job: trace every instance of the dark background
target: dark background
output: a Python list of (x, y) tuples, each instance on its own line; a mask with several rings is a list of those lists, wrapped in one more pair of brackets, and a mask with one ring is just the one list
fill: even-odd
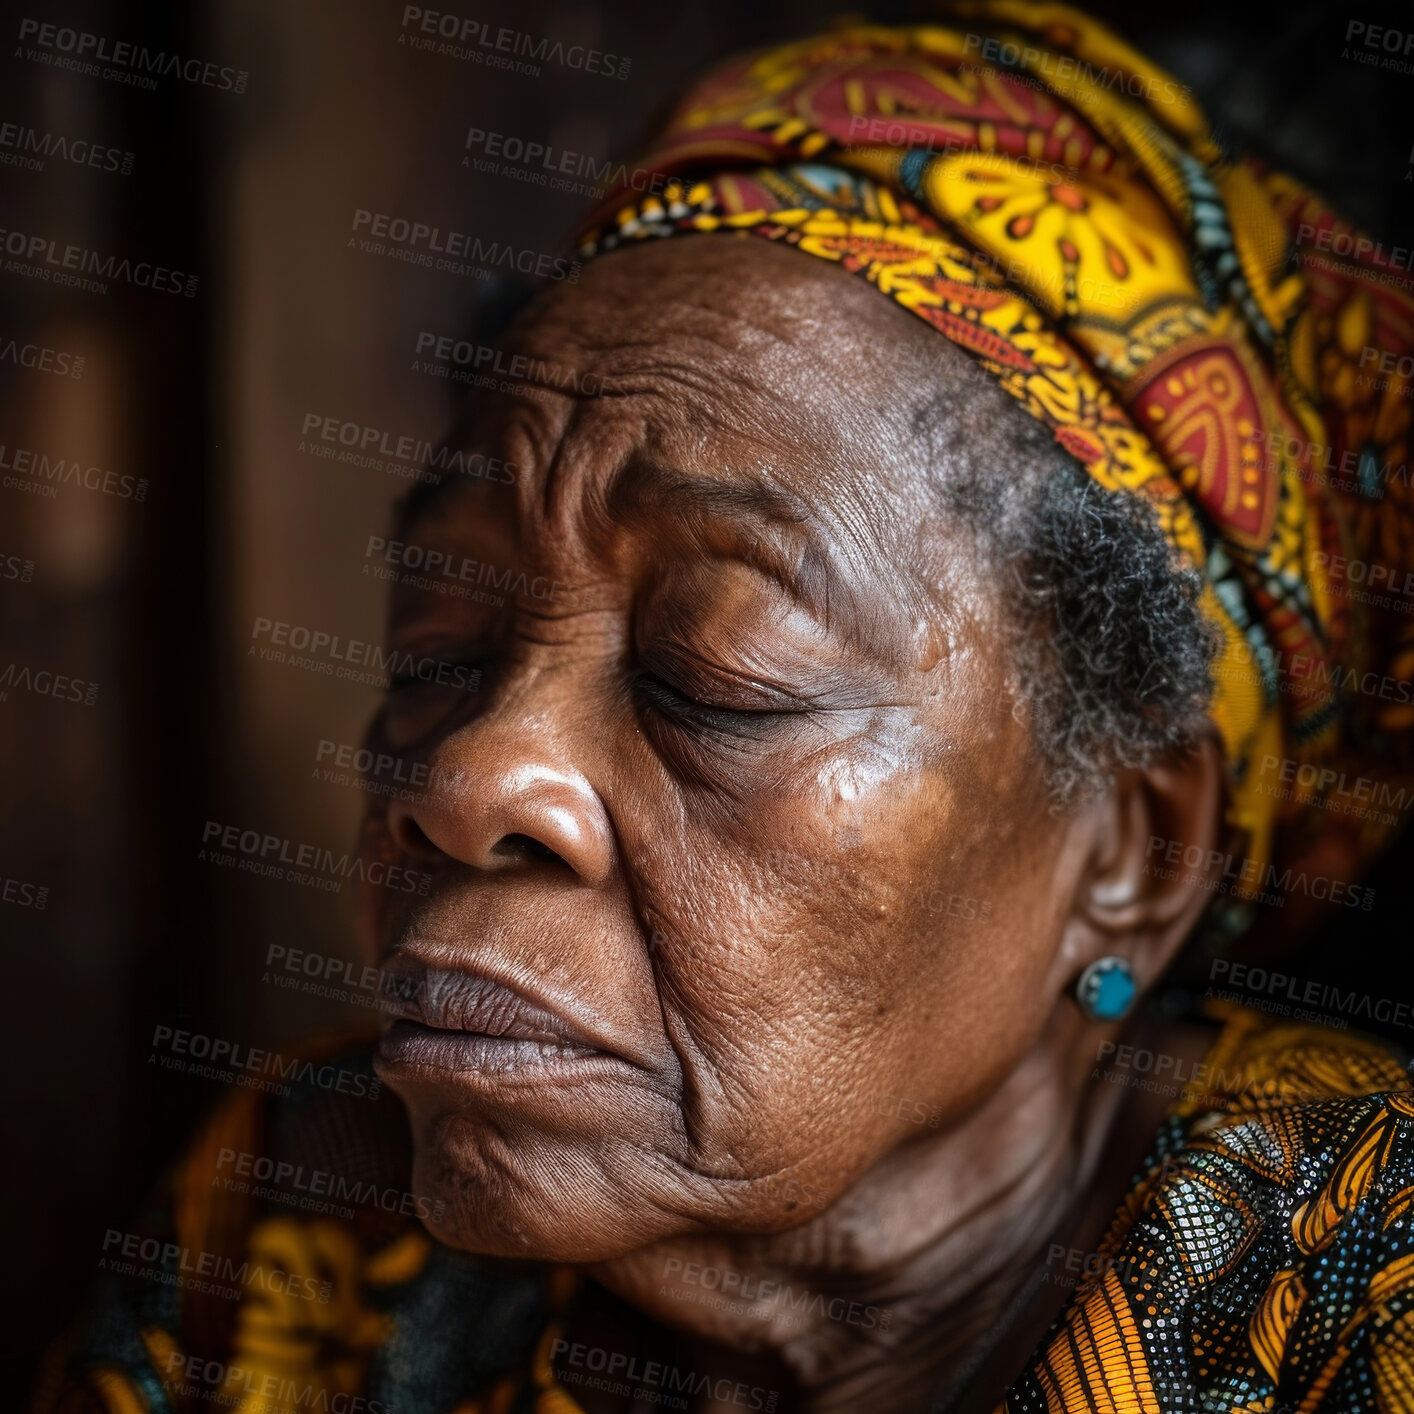
[[(348, 889), (338, 896), (225, 871), (197, 861), (204, 821), (216, 819), (342, 851), (352, 840), (359, 793), (310, 779), (320, 740), (357, 743), (372, 692), (246, 656), (257, 615), (376, 639), (381, 592), (362, 572), (364, 544), (407, 483), (302, 455), (299, 428), (310, 411), (433, 439), (446, 423), (452, 386), (412, 370), (418, 332), (479, 336), (511, 292), (348, 250), (351, 214), (358, 206), (555, 254), (587, 203), (458, 166), (470, 124), (603, 157), (630, 151), (656, 112), (701, 67), (738, 49), (806, 32), (838, 11), (793, 0), (547, 4), (437, 0), (455, 13), (629, 58), (623, 82), (545, 64), (536, 78), (399, 47), (402, 4), (264, 1), (130, 6), (73, 2), (6, 8), (0, 50), (0, 119), (110, 144), (136, 155), (128, 176), (48, 160), (41, 173), (0, 166), (0, 225), (199, 274), (194, 299), (112, 284), (106, 294), (71, 292), (0, 270), (0, 335), (85, 356), (77, 381), (0, 363), (0, 440), (150, 481), (144, 503), (63, 485), (54, 500), (0, 489), (0, 553), (34, 561), (30, 582), (0, 581), (0, 658), (99, 683), (93, 708), (16, 691), (0, 707), (0, 774), (8, 803), (0, 829), (0, 876), (49, 888), (45, 908), (0, 905), (9, 1010), (3, 1198), (8, 1230), (6, 1389), (22, 1389), (38, 1347), (68, 1318), (94, 1271), (104, 1228), (130, 1210), (221, 1087), (149, 1064), (153, 1027), (174, 1024), (260, 1046), (365, 1024), (368, 1013), (279, 991), (261, 979), (272, 944), (352, 958)], [(1414, 6), (1304, 3), (1269, 11), (1226, 3), (1093, 8), (1193, 89), (1230, 138), (1296, 173), (1387, 243), (1414, 239), (1414, 76), (1362, 67), (1342, 56), (1349, 21), (1414, 29)], [(244, 94), (163, 79), (152, 93), (26, 61), (17, 31), (26, 15), (249, 71)], [(1299, 965), (1303, 978), (1365, 979), (1378, 995), (1402, 996), (1403, 951), (1414, 931), (1409, 849), (1402, 849), (1374, 877), (1379, 908), (1339, 919)], [(929, 19), (936, 7), (888, 2), (866, 12), (879, 20)]]

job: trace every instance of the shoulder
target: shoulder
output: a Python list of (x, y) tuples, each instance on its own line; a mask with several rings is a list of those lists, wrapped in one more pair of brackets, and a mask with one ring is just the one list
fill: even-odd
[(1334, 1409), (1344, 1388), (1357, 1408), (1356, 1388), (1414, 1356), (1414, 1092), (1407, 1060), (1390, 1045), (1358, 1034), (1319, 1026), (1273, 1021), (1247, 1013), (1234, 1015), (1213, 1059), (1227, 1068), (1225, 1101), (1208, 1109), (1191, 1106), (1174, 1116), (1181, 1139), (1157, 1173), (1145, 1215), (1179, 1260), (1189, 1301), (1216, 1329), (1219, 1302), (1247, 1315), (1246, 1347), (1275, 1386), (1313, 1390), (1325, 1380)]
[[(163, 1183), (133, 1221), (107, 1230), (91, 1304), (79, 1329), (53, 1352), (35, 1396), (37, 1410), (168, 1410), (317, 1399), (314, 1407), (365, 1414), (401, 1407), (447, 1408), (487, 1381), (505, 1352), (534, 1341), (542, 1281), (537, 1272), (505, 1273), (431, 1242), (419, 1220), (437, 1214), (411, 1182), (410, 1150), (403, 1107), (379, 1085), (367, 1046), (289, 1060), (232, 1093), (203, 1123)], [(491, 1324), (504, 1348), (491, 1353), (483, 1336)], [(415, 1369), (417, 1391), (398, 1386)], [(432, 1330), (460, 1338), (433, 1342)]]
[[(1140, 1187), (1145, 1213), (1162, 1214), (1201, 1185), (1226, 1212), (1237, 1215), (1244, 1241), (1279, 1237), (1283, 1257), (1298, 1263), (1326, 1249), (1342, 1235), (1375, 1221), (1399, 1244), (1414, 1177), (1414, 1088), (1407, 1059), (1387, 1043), (1353, 1032), (1268, 1019), (1250, 1011), (1229, 1008), (1223, 1034), (1159, 1135), (1154, 1164)], [(1366, 1245), (1372, 1261), (1379, 1245)]]
[(1031, 1397), (1060, 1380), (1113, 1395), (1127, 1391), (1145, 1409), (1274, 1407), (1277, 1400), (1325, 1410), (1367, 1409), (1371, 1385), (1404, 1394), (1386, 1407), (1414, 1410), (1414, 1091), (1405, 1059), (1385, 1043), (1339, 1030), (1272, 1020), (1252, 1012), (1226, 1009), (1223, 1034), (1156, 1136), (1153, 1153), (1102, 1245), (1096, 1272), (1077, 1293), (1011, 1398), (1010, 1409), (1033, 1408)]

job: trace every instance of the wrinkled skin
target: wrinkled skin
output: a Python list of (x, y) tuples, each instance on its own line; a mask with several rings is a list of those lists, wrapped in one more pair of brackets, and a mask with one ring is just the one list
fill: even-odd
[(957, 1308), (992, 1313), (1076, 1197), (1116, 1109), (1085, 1099), (1099, 1039), (1117, 1032), (1083, 1020), (1066, 993), (1087, 961), (1119, 951), (1148, 986), (1189, 931), (1206, 895), (1143, 871), (1143, 844), (1152, 832), (1211, 844), (1220, 811), (1220, 762), (1213, 748), (1124, 777), (1101, 797), (1061, 814), (1050, 809), (1041, 766), (995, 627), (1001, 607), (968, 539), (938, 510), (919, 416), (952, 355), (938, 335), (844, 271), (760, 240), (691, 236), (604, 256), (520, 316), (505, 346), (576, 373), (596, 397), (532, 386), (480, 396), (465, 446), (514, 465), (515, 485), (462, 477), (402, 530), (402, 540), (513, 568), (556, 588), (501, 608), (402, 587), (395, 592), (389, 639), (397, 651), (483, 668), (480, 691), (412, 684), (393, 690), (369, 742), (428, 764), (434, 783), (420, 799), (375, 805), (363, 833), (369, 855), (434, 875), (428, 898), (371, 888), (362, 908), (369, 954), (384, 961), (408, 948), (446, 967), (485, 965), (563, 1006), (607, 1043), (603, 1064), (529, 1083), (399, 1064), (382, 1072), (409, 1108), (416, 1152), (414, 1189), (448, 1205), (433, 1235), (471, 1252), (582, 1263), (648, 1315), (731, 1346), (774, 1350), (823, 1409), (836, 1376), (876, 1389), (853, 1346), (878, 1343), (846, 1322), (788, 1334), (663, 1294), (686, 1259), (912, 1302), (912, 1330), (955, 1316), (907, 1388), (960, 1364)]

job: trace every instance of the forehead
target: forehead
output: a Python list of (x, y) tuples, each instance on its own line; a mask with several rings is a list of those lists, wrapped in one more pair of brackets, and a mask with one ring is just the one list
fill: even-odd
[(754, 508), (763, 519), (788, 519), (824, 536), (852, 524), (859, 546), (889, 556), (915, 541), (919, 520), (929, 509), (930, 443), (920, 432), (924, 409), (935, 403), (948, 371), (939, 336), (861, 281), (828, 262), (751, 237), (688, 236), (623, 249), (589, 263), (578, 286), (559, 286), (543, 295), (506, 333), (499, 365), (512, 374), (470, 398), (452, 445), (507, 460), (516, 468), (513, 487), (451, 476), (443, 490), (418, 489), (409, 502), (405, 523), (454, 487), (488, 506), (517, 510), (527, 524), (619, 508), (627, 492), (661, 503), (694, 485), (708, 505), (745, 514)]

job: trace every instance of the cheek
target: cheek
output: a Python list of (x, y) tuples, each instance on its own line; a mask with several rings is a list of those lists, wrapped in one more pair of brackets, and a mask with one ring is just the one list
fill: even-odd
[(729, 819), (684, 811), (683, 835), (664, 858), (701, 862), (648, 892), (661, 944), (654, 957), (665, 1014), (689, 1075), (690, 1132), (764, 1170), (831, 1158), (842, 1178), (906, 1137), (885, 1101), (903, 1095), (927, 1104), (927, 1114), (961, 1109), (994, 1080), (998, 1065), (1036, 1025), (1035, 1011), (1015, 1005), (1018, 996), (1036, 999), (1054, 931), (1041, 921), (1055, 915), (1052, 881), (1034, 862), (1050, 857), (1054, 821), (1036, 804), (1023, 744), (1001, 734), (972, 751), (901, 712), (881, 714), (865, 733), (816, 753), (787, 772), (762, 770), (763, 787), (741, 799)]
[(1050, 812), (1026, 729), (994, 704), (990, 711), (976, 710), (969, 730), (943, 739), (917, 772), (891, 785), (886, 806), (860, 822), (856, 856), (873, 889), (857, 901), (847, 926), (867, 954), (854, 959), (860, 969), (875, 964), (876, 1015), (868, 1019), (868, 1070), (858, 1102), (868, 1110), (884, 1094), (925, 1103), (945, 1119), (964, 1112), (996, 1085), (1033, 1042), (1056, 1000), (1047, 994), (1047, 977), (1067, 919), (1067, 884), (1057, 863), (1067, 826)]

